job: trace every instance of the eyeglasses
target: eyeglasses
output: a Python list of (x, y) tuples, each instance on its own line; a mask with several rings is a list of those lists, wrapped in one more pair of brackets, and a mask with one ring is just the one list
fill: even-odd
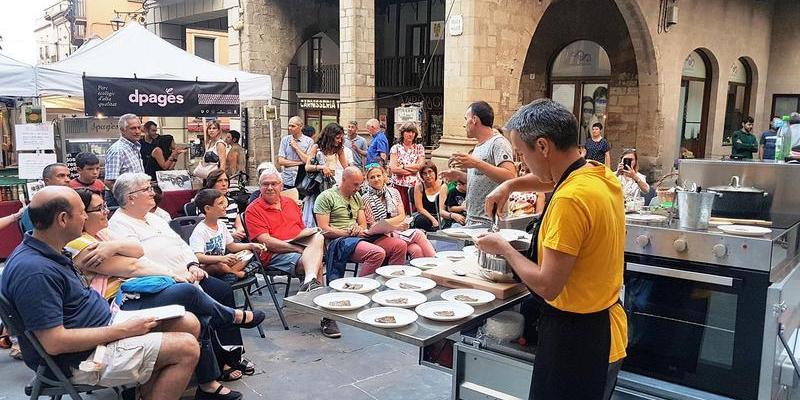
[(133, 191), (128, 193), (128, 195), (133, 195), (142, 192), (152, 193), (154, 194), (155, 192), (152, 186), (147, 186), (149, 187)]
[(91, 213), (100, 212), (105, 213), (109, 212), (109, 209), (106, 204), (104, 204), (94, 209), (85, 209), (86, 213)]
[(262, 187), (268, 188), (269, 187), (277, 187), (283, 183), (281, 182), (264, 182), (259, 185)]
[(349, 217), (347, 218), (352, 219), (353, 219), (353, 215), (351, 206), (348, 202), (347, 207), (347, 209)]

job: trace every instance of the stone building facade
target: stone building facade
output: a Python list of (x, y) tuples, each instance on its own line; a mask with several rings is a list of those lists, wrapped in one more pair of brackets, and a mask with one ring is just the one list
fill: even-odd
[[(730, 147), (724, 145), (725, 134), (742, 114), (755, 117), (757, 133), (766, 129), (771, 113), (791, 109), (795, 97), (800, 108), (800, 82), (795, 68), (800, 52), (793, 50), (795, 38), (800, 37), (797, 24), (779, 23), (800, 17), (800, 2), (789, 0), (708, 0), (700, 2), (677, 2), (673, 0), (429, 0), (444, 7), (449, 22), (444, 31), (443, 136), (432, 156), (441, 164), (454, 151), (470, 148), (474, 143), (465, 137), (462, 116), (471, 101), (486, 100), (496, 109), (496, 125), (501, 126), (517, 108), (537, 98), (561, 96), (574, 102), (576, 116), (586, 124), (591, 111), (605, 126), (605, 134), (614, 146), (614, 158), (625, 148), (637, 148), (644, 171), (656, 175), (670, 170), (682, 147), (692, 147), (696, 157), (718, 158), (730, 154)], [(383, 40), (375, 37), (376, 25), (386, 23), (380, 8), (387, 4), (425, 2), (417, 0), (239, 0), (227, 5), (231, 64), (245, 70), (272, 75), (275, 98), (279, 98), (288, 66), (302, 44), (321, 32), (339, 44), (340, 121), (363, 120), (376, 116), (375, 57)], [(270, 158), (281, 134), (270, 136), (256, 103), (250, 105), (251, 165)], [(599, 76), (562, 76), (554, 67), (561, 56), (577, 66), (593, 58), (608, 60)], [(590, 46), (569, 54), (576, 42), (590, 42)], [(563, 87), (576, 87), (574, 95), (562, 91)]]

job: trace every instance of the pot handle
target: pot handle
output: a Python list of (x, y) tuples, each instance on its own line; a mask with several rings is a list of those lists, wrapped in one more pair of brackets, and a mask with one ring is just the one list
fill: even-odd
[(763, 195), (763, 197), (766, 197), (770, 194), (768, 192), (764, 192)]

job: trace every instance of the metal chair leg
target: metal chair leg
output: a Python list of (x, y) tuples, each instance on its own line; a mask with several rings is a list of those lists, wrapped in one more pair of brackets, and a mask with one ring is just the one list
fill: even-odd
[[(243, 290), (244, 295), (245, 299), (244, 309), (247, 310), (253, 311), (252, 301), (251, 300), (248, 288), (243, 288), (246, 290)], [(259, 334), (262, 338), (265, 338), (265, 334), (262, 327), (261, 328), (261, 324), (260, 323), (257, 327)]]
[(41, 393), (42, 387), (42, 383), (37, 377), (33, 382), (31, 390), (30, 400), (37, 400), (39, 397)]
[(276, 291), (274, 287), (273, 283), (270, 278), (267, 282), (267, 287), (270, 295), (279, 317), (282, 323), (285, 330), (289, 330), (289, 327), (282, 310), (282, 306), (278, 302), (276, 295)]

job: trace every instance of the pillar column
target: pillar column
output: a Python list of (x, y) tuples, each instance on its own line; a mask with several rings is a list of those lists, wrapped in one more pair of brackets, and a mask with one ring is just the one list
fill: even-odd
[(376, 118), (375, 85), (375, 0), (339, 0), (340, 61), (340, 123), (345, 126), (351, 119), (359, 122), (359, 130), (366, 131), (365, 121), (371, 118)]

